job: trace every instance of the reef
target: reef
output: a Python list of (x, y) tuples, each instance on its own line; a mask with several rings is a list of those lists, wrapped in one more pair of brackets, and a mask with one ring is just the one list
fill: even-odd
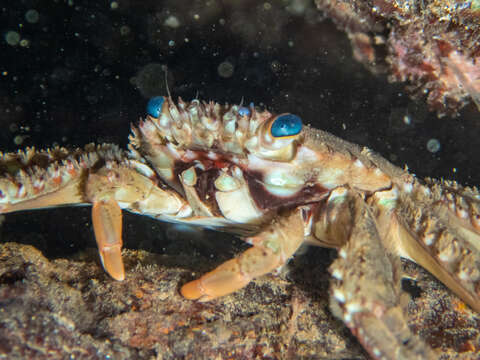
[(407, 82), (406, 89), (413, 98), (425, 97), (430, 109), (436, 111), (439, 116), (450, 115), (459, 115), (458, 111), (472, 100), (480, 110), (480, 5), (478, 1), (439, 0), (409, 1), (397, 0), (393, 1), (379, 0), (368, 1), (316, 0), (317, 7), (336, 23), (338, 27), (346, 32), (351, 42), (355, 58), (364, 64), (374, 73), (388, 73), (390, 82)]

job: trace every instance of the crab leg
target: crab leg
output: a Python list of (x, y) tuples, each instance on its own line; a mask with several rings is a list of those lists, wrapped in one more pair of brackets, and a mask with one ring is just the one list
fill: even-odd
[[(480, 311), (480, 267), (478, 261), (480, 254), (480, 233), (476, 226), (475, 214), (480, 205), (480, 201), (471, 194), (462, 193), (462, 189), (444, 186), (442, 190), (446, 195), (436, 194), (438, 200), (430, 207), (419, 206), (409, 198), (403, 198), (400, 202), (392, 217), (388, 208), (380, 206), (381, 196), (377, 197), (375, 205), (378, 209), (383, 209), (378, 213), (384, 213), (392, 219), (384, 224), (390, 224), (388, 231), (391, 238), (395, 240), (388, 243), (401, 250), (401, 255), (416, 262), (430, 272), (454, 292), (473, 309), (478, 312)], [(436, 187), (440, 184), (434, 182), (430, 189), (423, 187), (418, 187), (417, 194), (440, 192)], [(403, 216), (397, 216), (398, 212)]]
[(115, 280), (124, 280), (125, 275), (121, 252), (122, 244), (122, 216), (121, 209), (115, 200), (109, 199), (101, 201), (94, 202), (92, 209), (92, 220), (97, 244), (101, 261), (104, 268)]
[(103, 267), (115, 280), (123, 280), (125, 276), (121, 252), (122, 242), (122, 213), (121, 207), (127, 210), (153, 215), (177, 215), (181, 212), (188, 214), (188, 205), (173, 191), (167, 191), (160, 188), (149, 178), (127, 166), (110, 163), (88, 176), (85, 188), (85, 197), (93, 204), (92, 217), (94, 231)]
[(401, 264), (399, 260), (390, 254), (386, 254), (374, 218), (366, 204), (358, 197), (350, 195), (348, 200), (351, 217), (350, 235), (347, 243), (340, 249), (338, 259), (332, 264), (330, 271), (335, 280), (332, 282), (331, 291), (330, 307), (334, 315), (342, 319), (374, 359), (434, 359), (433, 352), (416, 336), (411, 333), (404, 318), (403, 307), (406, 298), (401, 296)]
[(298, 209), (285, 216), (275, 219), (266, 229), (255, 236), (245, 239), (253, 246), (235, 258), (224, 263), (212, 271), (195, 280), (184, 285), (181, 289), (181, 294), (188, 299), (198, 299), (202, 301), (208, 301), (233, 292), (247, 285), (250, 281), (275, 269), (285, 264), (303, 242), (304, 236), (304, 228), (301, 211)]

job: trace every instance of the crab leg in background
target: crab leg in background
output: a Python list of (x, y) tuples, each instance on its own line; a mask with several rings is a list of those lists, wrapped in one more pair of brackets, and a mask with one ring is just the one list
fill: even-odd
[[(339, 250), (339, 256), (330, 267), (333, 278), (331, 285), (330, 307), (332, 312), (346, 324), (374, 359), (387, 359), (404, 360), (411, 359), (422, 360), (435, 358), (434, 354), (419, 337), (412, 334), (404, 317), (404, 307), (408, 298), (407, 294), (402, 294), (401, 285), (401, 279), (402, 271), (400, 259), (392, 254), (386, 254), (373, 216), (370, 210), (358, 194), (353, 193), (343, 199), (343, 217), (350, 217), (348, 240)], [(339, 222), (340, 227), (346, 222)]]

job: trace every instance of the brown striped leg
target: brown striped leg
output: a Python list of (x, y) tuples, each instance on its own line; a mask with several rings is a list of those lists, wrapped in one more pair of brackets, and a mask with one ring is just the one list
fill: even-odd
[(405, 299), (406, 294), (402, 295), (401, 284), (401, 264), (399, 259), (390, 255), (383, 245), (374, 219), (367, 205), (360, 198), (356, 199), (352, 196), (350, 200), (351, 228), (348, 242), (339, 251), (339, 257), (332, 265), (330, 269), (333, 277), (331, 288), (330, 308), (335, 315), (342, 319), (374, 359), (390, 359), (394, 360), (407, 359), (435, 359), (433, 351), (426, 346), (420, 338), (411, 333), (404, 318), (403, 308), (401, 299)]

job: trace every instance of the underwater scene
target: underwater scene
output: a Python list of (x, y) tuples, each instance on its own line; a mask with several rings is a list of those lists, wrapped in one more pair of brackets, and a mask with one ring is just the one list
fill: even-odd
[(140, 1), (24, 0), (0, 4), (0, 350), (1, 359), (480, 359), (480, 75), (480, 1), (451, 0), (270, 0), (146, 0)]

